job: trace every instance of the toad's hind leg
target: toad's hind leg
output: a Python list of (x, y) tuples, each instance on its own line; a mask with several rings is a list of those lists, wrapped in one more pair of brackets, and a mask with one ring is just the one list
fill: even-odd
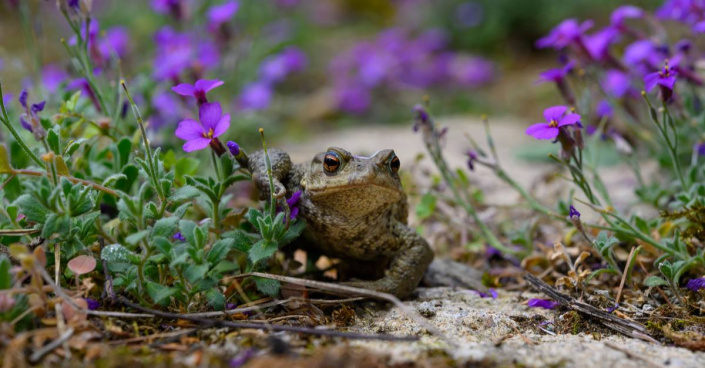
[(383, 278), (373, 281), (353, 281), (344, 283), (345, 285), (373, 290), (394, 295), (399, 298), (405, 298), (411, 295), (423, 277), (426, 270), (433, 259), (433, 253), (427, 242), (413, 230), (400, 222), (395, 222), (392, 231), (395, 238), (402, 244), (392, 259), (388, 270)]

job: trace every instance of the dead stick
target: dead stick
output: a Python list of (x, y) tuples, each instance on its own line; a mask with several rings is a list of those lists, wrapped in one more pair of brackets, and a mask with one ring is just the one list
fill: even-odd
[(30, 363), (35, 364), (39, 362), (42, 358), (60, 346), (65, 342), (73, 335), (74, 331), (73, 327), (69, 327), (63, 334), (53, 341), (36, 351), (31, 355), (29, 359)]

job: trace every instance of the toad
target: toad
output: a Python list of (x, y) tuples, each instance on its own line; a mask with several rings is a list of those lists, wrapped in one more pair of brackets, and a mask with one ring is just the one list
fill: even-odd
[[(302, 191), (298, 204), (299, 216), (307, 221), (307, 226), (302, 235), (292, 246), (304, 249), (311, 255), (321, 254), (340, 259), (339, 274), (342, 278), (355, 277), (344, 284), (392, 294), (400, 298), (407, 298), (418, 285), (433, 258), (433, 253), (427, 242), (412, 228), (407, 225), (408, 203), (399, 177), (400, 161), (392, 149), (381, 150), (369, 157), (357, 156), (341, 148), (331, 147), (324, 152), (315, 155), (310, 163), (293, 164), (286, 152), (276, 149), (268, 149), (272, 167), (276, 198), (290, 197), (296, 191)], [(269, 198), (269, 181), (267, 176), (263, 150), (249, 156), (248, 163), (255, 184), (262, 198)]]

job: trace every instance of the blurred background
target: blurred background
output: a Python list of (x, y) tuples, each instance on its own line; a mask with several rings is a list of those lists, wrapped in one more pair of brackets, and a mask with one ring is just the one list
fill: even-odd
[[(225, 80), (225, 85), (209, 93), (209, 98), (220, 101), (225, 111), (235, 115), (229, 136), (257, 142), (252, 127), (261, 126), (277, 128), (276, 139), (302, 141), (310, 132), (384, 124), (411, 124), (411, 107), (429, 95), (433, 112), (442, 116), (487, 113), (493, 116), (538, 116), (537, 105), (562, 102), (551, 84), (537, 85), (538, 73), (557, 64), (555, 51), (535, 49), (534, 43), (565, 18), (597, 19), (594, 29), (600, 28), (618, 3), (608, 0), (581, 0), (565, 1), (543, 0), (258, 0), (125, 0), (121, 1), (93, 0), (90, 13), (95, 21), (88, 30), (96, 76), (106, 89), (116, 88), (115, 81), (124, 78), (135, 92), (137, 102), (154, 130), (173, 132), (177, 123), (196, 111), (169, 89), (177, 83), (192, 83), (201, 78)], [(54, 0), (0, 0), (0, 74), (5, 94), (17, 95), (23, 87), (40, 93), (36, 100), (60, 101), (82, 87), (62, 40), (70, 44), (72, 33)], [(650, 11), (660, 5), (660, 0), (626, 1)], [(89, 90), (81, 98), (90, 97)]]

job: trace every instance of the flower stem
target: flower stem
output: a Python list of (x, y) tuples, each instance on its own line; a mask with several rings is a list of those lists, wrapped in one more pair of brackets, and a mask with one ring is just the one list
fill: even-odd
[(46, 165), (34, 154), (19, 135), (10, 122), (3, 100), (2, 85), (0, 81), (0, 107), (2, 111), (2, 116), (0, 116), (0, 120), (8, 129), (15, 139), (15, 140), (30, 158), (42, 168), (46, 170)]
[(268, 154), (266, 142), (264, 134), (263, 128), (259, 128), (259, 130), (261, 137), (263, 148), (264, 153), (265, 165), (267, 172), (269, 182), (270, 192), (270, 215), (273, 219), (276, 214), (275, 209), (276, 211), (275, 199), (274, 186), (272, 170), (272, 166), (270, 158)]

